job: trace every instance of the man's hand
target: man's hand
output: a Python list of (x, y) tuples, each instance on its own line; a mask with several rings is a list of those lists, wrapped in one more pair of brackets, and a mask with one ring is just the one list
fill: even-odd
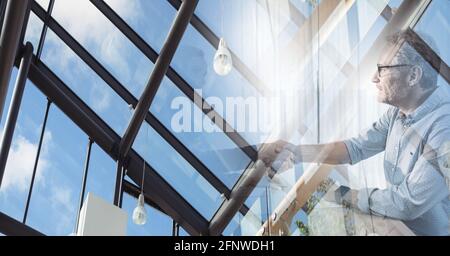
[(285, 164), (288, 163), (292, 167), (293, 162), (294, 164), (295, 156), (294, 151), (295, 147), (294, 145), (283, 140), (278, 140), (278, 141), (271, 143), (264, 144), (261, 151), (258, 154), (258, 158), (263, 161), (266, 167), (272, 167), (273, 163), (275, 169), (279, 169), (280, 166), (286, 167)]

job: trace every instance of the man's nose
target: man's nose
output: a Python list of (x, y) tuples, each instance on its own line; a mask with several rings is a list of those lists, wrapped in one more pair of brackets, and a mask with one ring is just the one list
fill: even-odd
[(379, 77), (378, 72), (375, 72), (374, 76), (372, 78), (372, 82), (375, 83), (379, 83), (380, 81)]

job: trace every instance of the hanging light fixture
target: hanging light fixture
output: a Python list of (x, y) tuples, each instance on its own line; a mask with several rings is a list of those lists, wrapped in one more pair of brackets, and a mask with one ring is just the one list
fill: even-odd
[(231, 70), (232, 68), (232, 61), (231, 54), (228, 49), (225, 41), (224, 38), (221, 38), (219, 44), (218, 49), (214, 57), (214, 69), (217, 74), (223, 76), (227, 75)]
[[(215, 54), (214, 59), (214, 69), (217, 74), (223, 76), (227, 75), (231, 70), (232, 68), (232, 59), (231, 54), (228, 48), (224, 38), (222, 37), (219, 42), (218, 48)], [(221, 18), (221, 29), (222, 34), (224, 33), (223, 26), (223, 14), (224, 16), (223, 0), (221, 0), (221, 11), (222, 9)]]
[(138, 198), (138, 200), (137, 205), (133, 211), (132, 217), (133, 221), (136, 225), (144, 225), (146, 222), (147, 218), (147, 214), (144, 203), (144, 195), (143, 191), (145, 172), (145, 159), (143, 162), (143, 170), (142, 179), (141, 192)]

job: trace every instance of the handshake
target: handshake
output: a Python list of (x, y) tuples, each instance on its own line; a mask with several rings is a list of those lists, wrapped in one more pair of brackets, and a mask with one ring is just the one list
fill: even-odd
[(278, 140), (278, 141), (271, 143), (264, 144), (261, 148), (260, 152), (258, 152), (258, 159), (264, 162), (266, 167), (271, 167), (273, 171), (277, 172), (281, 172), (289, 169), (293, 167), (295, 163), (299, 163), (299, 156), (298, 151), (296, 146), (292, 144), (282, 140)]

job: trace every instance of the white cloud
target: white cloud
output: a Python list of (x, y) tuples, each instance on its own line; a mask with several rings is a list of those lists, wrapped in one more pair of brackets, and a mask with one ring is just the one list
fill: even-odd
[[(38, 145), (31, 143), (28, 139), (21, 135), (18, 135), (11, 146), (5, 170), (5, 172), (1, 186), (0, 191), (6, 192), (10, 189), (18, 190), (20, 192), (28, 191), (30, 184), (35, 159)], [(47, 157), (49, 144), (51, 143), (52, 137), (51, 132), (45, 132), (43, 144), (34, 183), (43, 182), (43, 173), (50, 165)]]
[(96, 83), (92, 83), (92, 86), (90, 90), (89, 100), (92, 104), (92, 106), (95, 111), (102, 112), (107, 110), (111, 104), (111, 100), (112, 96), (110, 91), (108, 91), (106, 87), (102, 85), (100, 85)]
[[(58, 22), (83, 46), (109, 70), (115, 75), (120, 74), (120, 80), (128, 81), (134, 78), (128, 64), (130, 54), (134, 47), (124, 35), (98, 10), (87, 0), (76, 1), (70, 0), (60, 0), (55, 3), (53, 15)], [(64, 69), (70, 68), (72, 74), (85, 73), (85, 65), (80, 63), (78, 60), (74, 61), (75, 55), (66, 51), (70, 51), (67, 47), (62, 44), (61, 40), (53, 36), (48, 36), (47, 39), (52, 47), (48, 47), (46, 56), (46, 60)], [(91, 83), (89, 89), (89, 105), (93, 106), (96, 111), (106, 111), (110, 105), (113, 92), (102, 87), (105, 85)], [(135, 19), (142, 14), (139, 1), (113, 0), (109, 0), (105, 2), (114, 9), (125, 20), (131, 20)]]
[[(114, 68), (123, 68), (124, 58), (123, 56), (126, 55), (126, 49), (124, 43), (126, 42), (125, 37), (119, 37), (120, 31), (99, 11), (87, 0), (78, 1), (68, 0), (61, 0), (55, 3), (53, 14), (56, 20), (61, 23), (66, 30), (78, 41), (84, 46), (88, 44), (93, 48), (92, 50), (100, 52), (102, 59), (110, 61), (112, 65), (119, 65)], [(138, 8), (139, 4), (134, 1), (110, 0), (106, 2), (125, 19), (132, 19), (137, 16), (140, 12)]]
[(53, 185), (52, 188), (51, 198), (50, 199), (52, 203), (52, 207), (57, 208), (63, 208), (65, 212), (66, 211), (73, 212), (73, 204), (74, 206), (72, 195), (73, 194), (71, 190), (65, 187), (62, 187)]
[(73, 227), (73, 217), (75, 213), (75, 204), (73, 195), (73, 191), (65, 186), (60, 186), (56, 184), (51, 184), (51, 194), (49, 199), (50, 205), (52, 209), (51, 213), (59, 215), (55, 219), (57, 220), (55, 224), (55, 229), (54, 231), (58, 234), (62, 234)]

